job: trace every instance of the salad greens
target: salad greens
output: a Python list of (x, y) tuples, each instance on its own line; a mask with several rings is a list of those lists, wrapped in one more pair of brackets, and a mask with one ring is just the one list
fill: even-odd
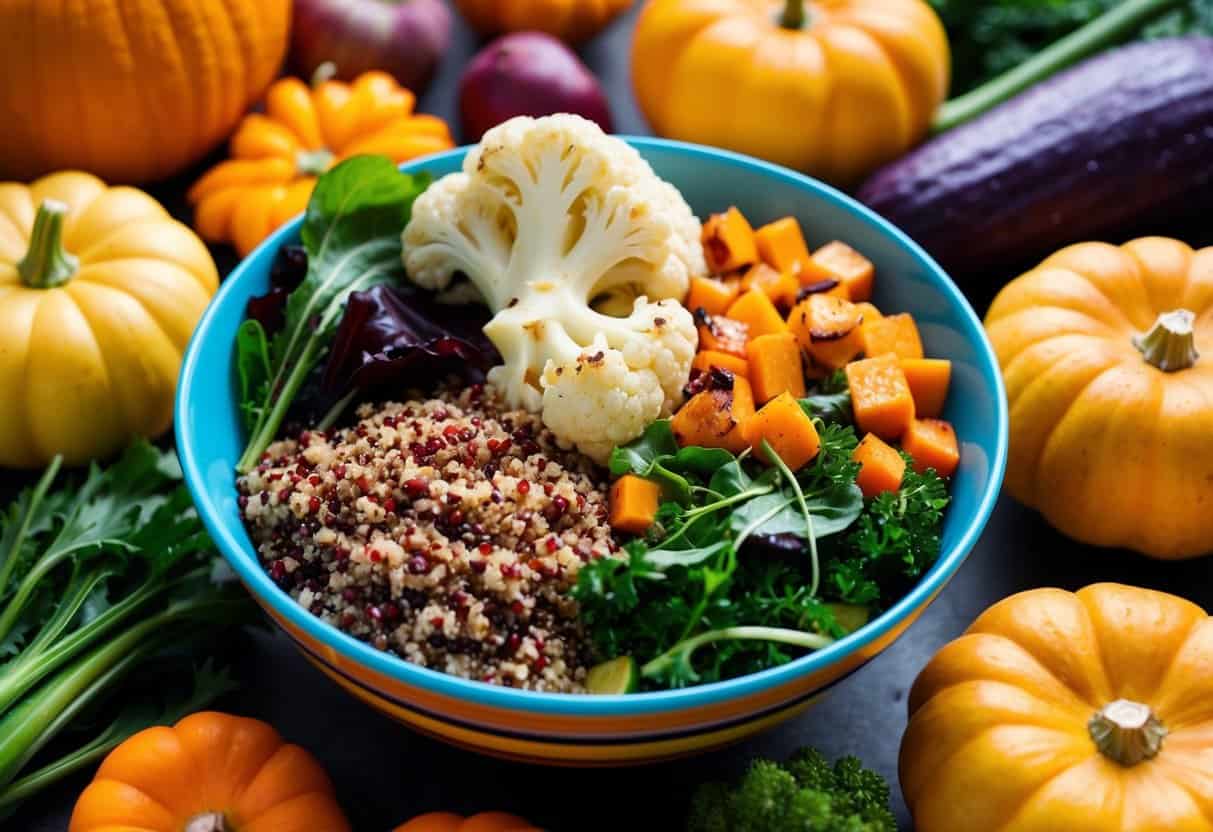
[[(170, 723), (233, 688), (229, 677), (206, 664), (193, 668), (189, 650), (245, 620), (254, 607), (236, 584), (213, 581), (214, 552), (183, 486), (175, 457), (140, 440), (105, 471), (93, 465), (81, 483), (56, 485), (60, 464), (56, 459), (36, 484), (0, 513), (0, 817), (43, 786), (95, 761), (132, 734), (151, 725)], [(181, 662), (192, 668), (193, 690), (175, 691), (172, 685), (153, 685), (147, 696), (134, 695), (124, 686), (121, 704), (114, 701), (115, 688), (137, 670), (145, 688), (156, 667), (172, 664), (180, 677)], [(96, 731), (86, 741), (46, 762), (35, 759), (53, 739), (91, 727)]]
[(826, 382), (801, 404), (816, 420), (822, 447), (816, 458), (794, 475), (767, 446), (763, 449), (777, 464), (769, 469), (745, 454), (738, 457), (725, 450), (678, 446), (668, 421), (655, 421), (637, 441), (616, 449), (609, 463), (613, 475), (634, 474), (659, 482), (665, 497), (649, 535), (624, 545), (625, 559), (601, 559), (583, 566), (574, 593), (597, 653), (603, 660), (630, 654), (639, 660), (641, 683), (649, 687), (680, 687), (754, 672), (789, 660), (803, 650), (820, 648), (846, 633), (838, 603), (875, 608), (894, 599), (933, 563), (939, 552), (942, 511), (948, 501), (945, 483), (932, 471), (921, 475), (908, 468), (900, 491), (865, 501), (855, 481), (859, 466), (851, 459), (858, 442), (850, 424), (821, 420), (816, 413), (849, 414), (849, 398)]
[(413, 201), (428, 186), (429, 177), (404, 175), (384, 157), (360, 156), (343, 162), (320, 178), (307, 209), (301, 234), (308, 261), (306, 278), (287, 296), (283, 328), (270, 338), (259, 320), (251, 318), (242, 323), (236, 342), (236, 363), (241, 393), (240, 407), (251, 437), (236, 467), (243, 473), (251, 469), (276, 436), (291, 405), (308, 378), (324, 356), (337, 329), (350, 293), (401, 280), (403, 273), (400, 232), (409, 219)]

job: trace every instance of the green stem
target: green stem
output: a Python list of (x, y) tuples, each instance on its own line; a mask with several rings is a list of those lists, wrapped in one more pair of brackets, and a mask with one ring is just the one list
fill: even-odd
[(773, 484), (748, 488), (730, 497), (724, 498), (689, 511), (683, 516), (683, 524), (673, 535), (660, 541), (660, 545), (665, 548), (669, 548), (669, 544), (680, 539), (693, 524), (702, 516), (734, 504), (769, 493), (774, 489)]
[(66, 204), (56, 200), (45, 199), (39, 207), (35, 218), (28, 251), (25, 256), (16, 266), (24, 284), (30, 288), (43, 289), (55, 288), (67, 282), (77, 271), (79, 263), (77, 258), (64, 250), (62, 240), (64, 218), (70, 209)]
[(1120, 42), (1143, 25), (1180, 5), (1184, 0), (1125, 0), (1100, 16), (1042, 50), (1028, 60), (1000, 76), (965, 94), (948, 101), (938, 112), (932, 126), (932, 132), (940, 133), (973, 119), (1042, 80), (1114, 43)]
[(666, 667), (683, 657), (689, 663), (693, 653), (701, 647), (718, 640), (756, 640), (782, 643), (809, 649), (821, 649), (833, 643), (834, 639), (824, 635), (785, 629), (759, 626), (738, 626), (709, 631), (677, 644), (669, 650), (645, 664), (641, 668), (641, 674), (646, 677), (658, 676)]
[(1090, 736), (1101, 754), (1124, 767), (1129, 767), (1154, 757), (1160, 752), (1167, 730), (1157, 718), (1149, 706), (1135, 701), (1121, 699), (1110, 703), (1095, 714), (1088, 723)]
[(783, 10), (779, 18), (779, 25), (784, 28), (794, 30), (799, 30), (803, 28), (807, 20), (807, 15), (804, 0), (786, 0)]
[(806, 522), (806, 531), (809, 544), (811, 559), (811, 573), (810, 596), (816, 597), (820, 582), (820, 562), (812, 516), (800, 484), (795, 475), (766, 439), (762, 439), (762, 447), (768, 458), (778, 469), (783, 477), (790, 485), (795, 493), (799, 508)]
[(1133, 336), (1132, 341), (1147, 363), (1164, 372), (1173, 372), (1193, 367), (1199, 358), (1194, 339), (1195, 314), (1186, 309), (1177, 309), (1159, 315), (1154, 325), (1146, 334)]
[(298, 152), (296, 156), (296, 164), (298, 172), (302, 175), (318, 177), (327, 171), (335, 158), (333, 153), (329, 149), (321, 148), (316, 150)]
[(11, 540), (7, 541), (0, 553), (0, 600), (5, 597), (5, 590), (19, 556), (21, 548), (28, 534), (32, 520), (45, 496), (57, 475), (63, 460), (62, 455), (56, 455), (48, 466), (30, 494), (27, 506)]
[(237, 472), (246, 474), (257, 465), (262, 454), (273, 440), (297, 392), (304, 383), (314, 364), (319, 359), (322, 348), (317, 339), (311, 338), (308, 342), (290, 374), (283, 383), (281, 388), (274, 397), (274, 407), (263, 414), (254, 428), (248, 446), (237, 464)]

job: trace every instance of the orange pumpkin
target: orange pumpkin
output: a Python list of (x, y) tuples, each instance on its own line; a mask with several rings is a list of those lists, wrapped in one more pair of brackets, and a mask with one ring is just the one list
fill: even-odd
[(226, 138), (240, 118), (276, 75), (286, 49), (291, 0), (236, 2), (229, 0), (91, 0), (87, 2), (48, 2), (44, 0), (6, 0), (0, 4), (0, 30), (4, 36), (0, 67), (0, 178), (28, 179), (58, 168), (83, 168), (111, 182), (141, 182), (165, 178), (193, 164)]
[(729, 148), (796, 168), (841, 185), (853, 184), (879, 165), (903, 153), (925, 135), (932, 116), (946, 95), (950, 73), (948, 44), (940, 20), (922, 0), (688, 0), (651, 0), (637, 23), (631, 67), (638, 101), (657, 134)]
[(386, 73), (374, 71), (363, 74), (350, 84), (332, 80), (323, 81), (311, 88), (295, 77), (278, 80), (267, 93), (265, 113), (248, 114), (231, 140), (231, 159), (217, 164), (194, 185), (187, 196), (195, 209), (195, 226), (201, 236), (212, 242), (233, 243), (240, 254), (245, 256), (275, 229), (305, 209), (318, 176), (342, 160), (360, 154), (384, 155), (398, 163), (453, 147), (448, 125), (436, 116), (414, 113), (415, 96)]
[(901, 746), (900, 780), (918, 832), (997, 830), (1003, 832), (1207, 832), (1213, 825), (1213, 621), (1201, 607), (1169, 594), (1114, 584), (1099, 584), (1073, 594), (1055, 589), (1034, 590), (1010, 597), (984, 612), (962, 637), (943, 648), (920, 674), (909, 695), (910, 721)]
[(1179, 240), (1147, 237), (1119, 246), (1089, 242), (1065, 248), (1005, 287), (990, 307), (985, 324), (1005, 377), (1011, 417), (1010, 448), (1006, 487), (1015, 498), (1039, 511), (1060, 531), (1087, 544), (1128, 547), (1159, 558), (1191, 558), (1213, 548), (1213, 246), (1196, 252)]
[(520, 818), (503, 812), (485, 812), (466, 818), (452, 813), (442, 812), (434, 812), (414, 818), (408, 822), (396, 828), (393, 832), (539, 832), (539, 830)]
[(593, 36), (632, 5), (633, 0), (456, 0), (456, 6), (474, 29), (484, 35), (527, 30), (544, 32), (571, 43), (578, 43)]
[(69, 832), (222, 832), (348, 832), (351, 828), (336, 802), (330, 780), (315, 759), (299, 746), (285, 744), (272, 727), (260, 721), (203, 711), (183, 719), (173, 727), (153, 727), (131, 737), (108, 754), (92, 783), (82, 792), (71, 817)]

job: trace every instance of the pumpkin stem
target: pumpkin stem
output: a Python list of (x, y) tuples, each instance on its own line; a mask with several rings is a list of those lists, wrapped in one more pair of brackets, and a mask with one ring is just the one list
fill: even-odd
[(32, 288), (45, 289), (57, 287), (69, 281), (79, 268), (78, 259), (63, 249), (62, 239), (64, 219), (69, 209), (67, 205), (57, 200), (45, 199), (39, 207), (32, 230), (29, 247), (25, 256), (17, 265), (18, 272), (25, 285)]
[(338, 68), (335, 62), (331, 61), (325, 61), (318, 65), (311, 76), (310, 83), (313, 88), (318, 87), (326, 82), (334, 79), (338, 73)]
[(208, 812), (192, 817), (185, 825), (183, 832), (231, 832), (231, 828), (227, 824), (224, 814), (220, 812)]
[(779, 20), (779, 24), (784, 28), (795, 30), (802, 29), (807, 21), (807, 15), (804, 0), (786, 0), (784, 8)]
[(1095, 714), (1088, 723), (1089, 733), (1097, 748), (1105, 756), (1127, 768), (1157, 755), (1168, 732), (1148, 705), (1129, 700), (1121, 699), (1111, 703)]
[(321, 148), (316, 150), (306, 151), (300, 151), (296, 157), (297, 170), (300, 174), (308, 176), (319, 176), (326, 172), (334, 159), (334, 155), (329, 149)]
[(1154, 325), (1146, 334), (1133, 336), (1133, 342), (1148, 363), (1165, 372), (1172, 372), (1192, 367), (1200, 356), (1195, 346), (1193, 326), (1196, 315), (1187, 309), (1177, 309), (1160, 315)]

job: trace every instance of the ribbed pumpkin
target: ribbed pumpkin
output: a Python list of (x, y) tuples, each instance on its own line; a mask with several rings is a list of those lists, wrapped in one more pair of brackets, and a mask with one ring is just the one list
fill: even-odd
[(637, 23), (631, 67), (638, 101), (655, 131), (663, 136), (729, 148), (801, 170), (840, 185), (851, 185), (881, 164), (903, 153), (925, 135), (933, 114), (946, 95), (950, 69), (949, 49), (942, 24), (926, 2), (917, 0), (650, 0)]
[(0, 4), (0, 32), (4, 33), (0, 62), (0, 175), (24, 180), (55, 169), (80, 167), (113, 182), (143, 182), (164, 178), (182, 170), (219, 144), (277, 73), (287, 45), (291, 0), (6, 0)]
[(1063, 249), (1005, 287), (990, 307), (985, 325), (1002, 367), (1010, 405), (1011, 429), (1006, 488), (1015, 498), (1040, 511), (1052, 525), (1075, 539), (1096, 545), (1128, 547), (1159, 558), (1191, 557), (1213, 550), (1213, 247), (1198, 251), (1169, 238), (1143, 238), (1118, 247), (1102, 243), (1083, 243)]
[(218, 285), (218, 272), (205, 244), (147, 194), (129, 187), (110, 188), (91, 174), (63, 171), (30, 184), (0, 183), (0, 466), (36, 467), (60, 452), (71, 465), (110, 455), (136, 435), (157, 436), (170, 426), (179, 364), (195, 325)]
[(1044, 588), (1012, 596), (985, 611), (963, 636), (943, 648), (922, 671), (909, 694), (910, 720), (901, 748), (900, 781), (918, 832), (1209, 832), (1213, 827), (1213, 621), (1201, 607), (1169, 594), (1115, 584), (1099, 584), (1072, 593)]
[(315, 759), (299, 746), (285, 744), (272, 727), (260, 721), (203, 711), (185, 718), (172, 727), (152, 727), (131, 737), (111, 752), (78, 800), (70, 822), (69, 832), (314, 832), (348, 832), (351, 828), (335, 800), (331, 781)]
[(527, 30), (544, 32), (571, 43), (578, 43), (594, 35), (632, 5), (633, 0), (456, 0), (456, 6), (472, 26), (483, 35)]
[(393, 832), (539, 832), (538, 828), (515, 816), (500, 812), (485, 812), (466, 818), (449, 812), (434, 812), (414, 818), (408, 822), (396, 828)]

